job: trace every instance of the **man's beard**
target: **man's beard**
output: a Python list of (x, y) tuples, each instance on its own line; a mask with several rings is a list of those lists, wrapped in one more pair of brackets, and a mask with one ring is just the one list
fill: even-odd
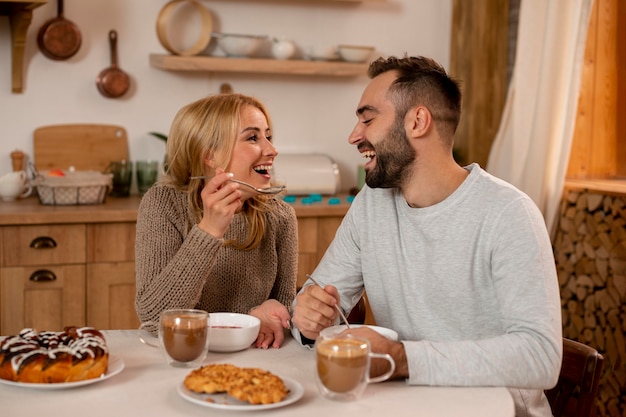
[(372, 188), (395, 188), (400, 186), (405, 178), (409, 175), (409, 167), (413, 162), (415, 158), (415, 151), (410, 145), (404, 129), (402, 119), (397, 119), (387, 135), (376, 147), (376, 163), (374, 169), (367, 172), (365, 180), (366, 184)]

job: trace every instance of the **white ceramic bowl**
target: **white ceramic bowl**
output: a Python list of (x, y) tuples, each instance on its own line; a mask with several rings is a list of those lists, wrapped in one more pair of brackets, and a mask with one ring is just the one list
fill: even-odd
[(320, 45), (316, 45), (307, 47), (305, 54), (306, 58), (311, 60), (328, 61), (332, 61), (340, 59), (340, 57), (336, 46)]
[(210, 313), (210, 333), (209, 350), (213, 352), (233, 352), (247, 349), (256, 339), (258, 335), (260, 327), (260, 320), (253, 316), (245, 314), (222, 312)]
[(213, 35), (217, 40), (217, 45), (227, 56), (242, 57), (249, 57), (254, 55), (268, 38), (267, 36), (237, 34), (215, 33)]
[[(370, 325), (350, 324), (351, 328), (367, 327), (379, 333), (384, 336), (393, 341), (398, 341), (398, 333), (391, 329), (379, 326)], [(320, 336), (326, 337), (343, 332), (347, 329), (347, 325), (338, 325), (336, 326), (332, 326), (325, 329), (320, 332)]]
[(371, 55), (375, 49), (374, 47), (370, 46), (344, 45), (339, 45), (337, 49), (340, 57), (345, 61), (352, 62), (365, 62)]

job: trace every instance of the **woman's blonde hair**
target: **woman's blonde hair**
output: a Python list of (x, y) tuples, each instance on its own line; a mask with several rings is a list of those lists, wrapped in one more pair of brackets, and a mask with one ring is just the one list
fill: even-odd
[[(271, 121), (265, 106), (253, 97), (234, 93), (213, 95), (196, 101), (180, 109), (173, 120), (167, 140), (166, 159), (166, 174), (163, 181), (186, 193), (191, 211), (198, 223), (202, 216), (203, 206), (200, 194), (204, 184), (204, 180), (190, 180), (191, 176), (207, 175), (206, 159), (213, 159), (216, 167), (226, 168), (235, 155), (233, 155), (243, 108), (247, 106), (252, 106), (260, 110), (265, 115), (271, 132)], [(256, 248), (263, 238), (267, 221), (266, 215), (269, 211), (267, 203), (268, 196), (255, 196), (244, 201), (242, 211), (249, 225), (249, 233), (243, 242), (231, 240), (224, 243), (238, 249), (249, 250)], [(212, 169), (208, 175), (214, 175), (216, 169)]]

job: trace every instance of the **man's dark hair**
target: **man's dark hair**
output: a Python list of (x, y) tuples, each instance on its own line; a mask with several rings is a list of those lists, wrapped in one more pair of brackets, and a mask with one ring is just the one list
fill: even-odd
[(459, 83), (448, 75), (443, 67), (431, 58), (421, 57), (411, 57), (405, 56), (401, 58), (393, 57), (379, 58), (371, 63), (368, 70), (368, 76), (372, 78), (389, 71), (393, 71), (397, 74), (397, 78), (389, 89), (390, 99), (394, 104), (398, 117), (403, 117), (409, 109), (418, 105), (423, 105), (429, 109), (438, 132), (444, 138), (452, 140), (459, 123), (461, 114), (461, 102), (462, 98)]

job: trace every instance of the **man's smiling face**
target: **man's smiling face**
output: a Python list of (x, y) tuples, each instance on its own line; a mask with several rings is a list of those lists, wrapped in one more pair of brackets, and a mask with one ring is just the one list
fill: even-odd
[(349, 143), (356, 145), (362, 156), (368, 160), (365, 165), (367, 185), (373, 188), (385, 188), (398, 187), (408, 174), (408, 168), (415, 159), (415, 152), (409, 143), (404, 126), (403, 115), (397, 115), (394, 104), (390, 101), (387, 93), (392, 83), (396, 78), (396, 73), (391, 71), (381, 74), (373, 79), (364, 91), (357, 109), (358, 121), (349, 138)]

